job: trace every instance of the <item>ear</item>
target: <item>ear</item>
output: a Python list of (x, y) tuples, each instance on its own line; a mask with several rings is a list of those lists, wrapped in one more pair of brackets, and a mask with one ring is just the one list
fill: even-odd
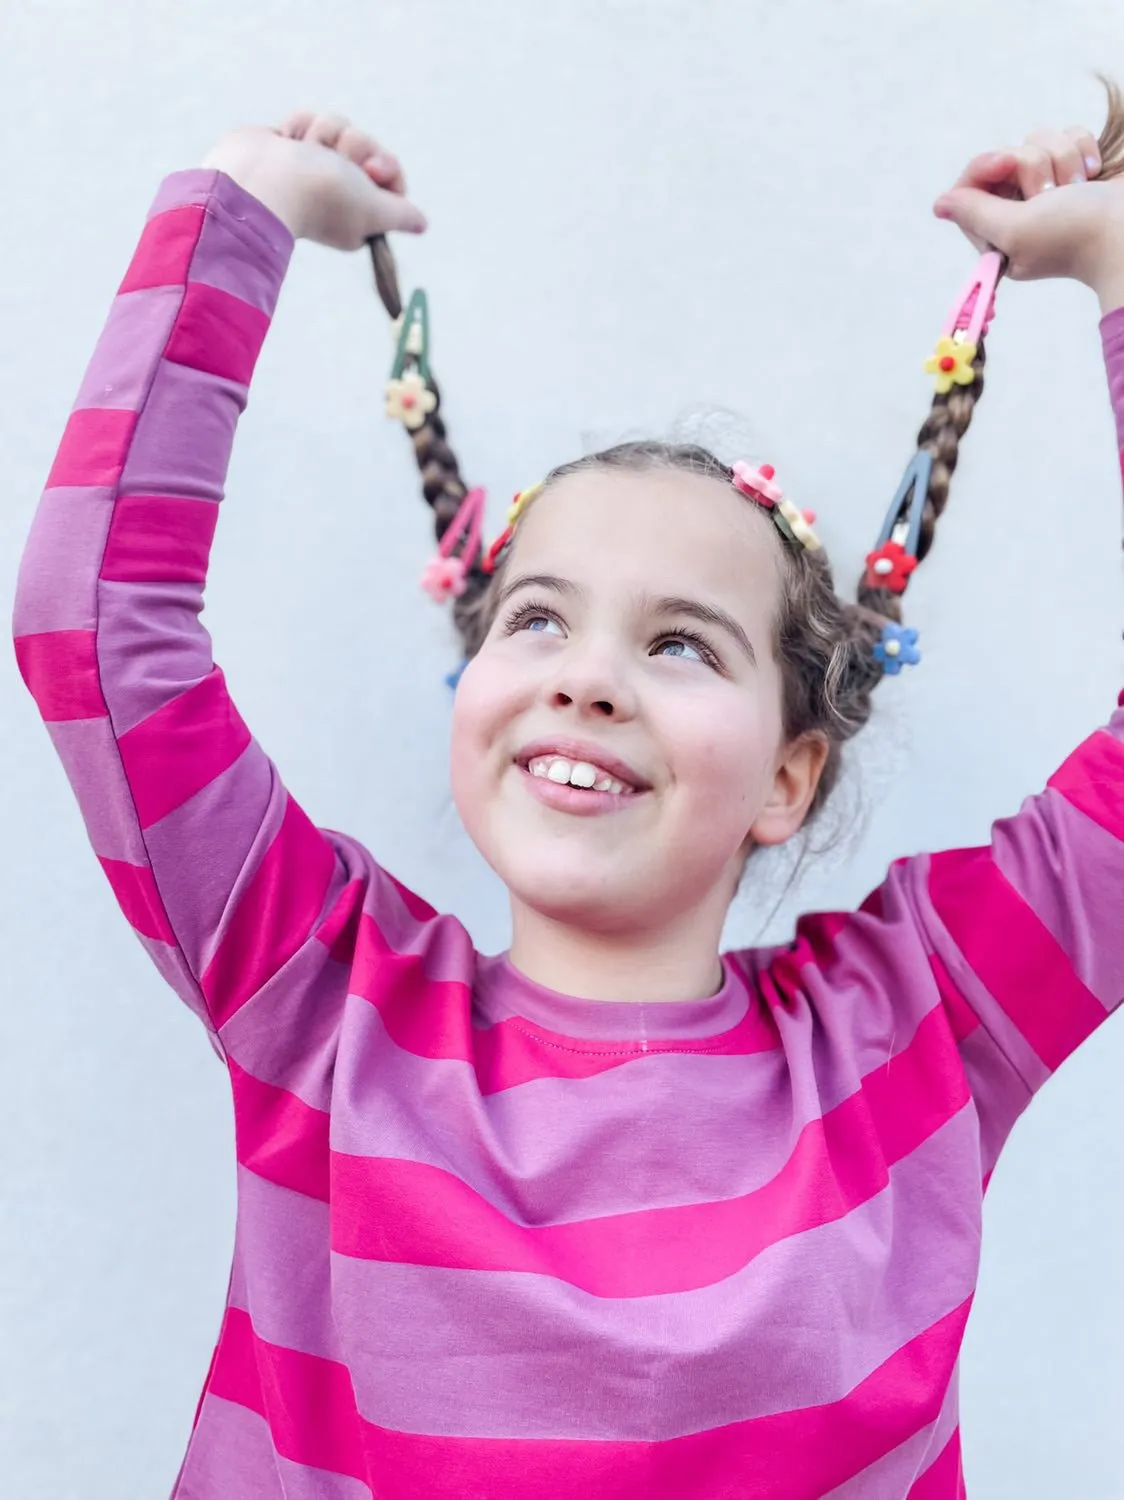
[(755, 844), (768, 846), (782, 844), (798, 832), (808, 813), (829, 755), (829, 743), (823, 735), (810, 733), (786, 747), (775, 771), (772, 788), (749, 832), (750, 840)]

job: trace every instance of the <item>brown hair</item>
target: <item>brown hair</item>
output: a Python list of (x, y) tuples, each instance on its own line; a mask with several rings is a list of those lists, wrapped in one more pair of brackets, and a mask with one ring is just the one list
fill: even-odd
[[(853, 603), (839, 599), (826, 555), (787, 540), (782, 542), (782, 599), (776, 623), (775, 652), (783, 670), (783, 722), (787, 741), (818, 734), (828, 742), (828, 755), (809, 818), (824, 805), (838, 779), (843, 745), (867, 723), (872, 709), (872, 693), (885, 673), (873, 653), (886, 624), (902, 620), (901, 595), (883, 587), (869, 587), (865, 571)], [(946, 507), (961, 444), (984, 388), (985, 349), (983, 336), (976, 347), (973, 383), (936, 395), (917, 436), (917, 450), (931, 456), (932, 469), (924, 501), (916, 558), (921, 563), (932, 549), (938, 520)], [(591, 469), (639, 471), (669, 468), (730, 483), (733, 471), (702, 445), (641, 441), (621, 444), (552, 469), (545, 484)], [(441, 418), (439, 392), (429, 379), (439, 403), (420, 428), (411, 433), (426, 500), (433, 507), (438, 540), (450, 524), (466, 491)], [(493, 622), (496, 592), (490, 584), (503, 573), (502, 560), (495, 575), (484, 572), (479, 557), (468, 559), (467, 589), (453, 607), (466, 658), (476, 654)], [(1124, 97), (1115, 83), (1103, 77), (1109, 112), (1098, 142), (1103, 180), (1124, 173)], [(403, 312), (393, 260), (384, 238), (370, 242), (379, 294), (393, 319)]]

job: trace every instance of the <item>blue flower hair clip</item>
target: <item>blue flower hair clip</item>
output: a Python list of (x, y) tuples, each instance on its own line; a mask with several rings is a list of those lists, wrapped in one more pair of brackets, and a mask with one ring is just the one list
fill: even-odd
[(898, 676), (905, 665), (918, 665), (922, 659), (918, 645), (919, 633), (917, 629), (902, 626), (888, 621), (883, 627), (881, 638), (873, 647), (873, 657), (881, 664), (885, 675)]

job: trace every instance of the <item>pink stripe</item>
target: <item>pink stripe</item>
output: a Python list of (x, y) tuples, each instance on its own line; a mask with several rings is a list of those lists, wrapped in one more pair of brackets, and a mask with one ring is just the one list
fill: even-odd
[(123, 468), (137, 419), (137, 412), (130, 410), (87, 408), (71, 412), (47, 482), (46, 489), (61, 487), (111, 487), (117, 484)]
[(185, 285), (193, 253), (205, 221), (205, 212), (201, 205), (190, 204), (158, 214), (147, 223), (120, 288), (119, 294), (131, 293), (145, 288)]
[(290, 1461), (367, 1481), (368, 1472), (363, 1443), (363, 1425), (357, 1411), (347, 1366), (269, 1344), (256, 1337), (248, 1314), (228, 1308), (216, 1353), (208, 1393), (243, 1405), (267, 1419), (276, 1451)]
[(151, 939), (174, 945), (175, 939), (150, 867), (102, 857), (99, 862), (106, 874), (114, 894), (126, 918), (138, 933)]
[(96, 633), (90, 630), (72, 630), (20, 636), (15, 640), (15, 651), (19, 670), (43, 717), (48, 723), (99, 718), (108, 713), (101, 689), (96, 651)]
[(202, 976), (202, 987), (217, 1025), (222, 1026), (310, 938), (321, 915), (335, 867), (335, 853), (328, 839), (315, 827), (295, 802), (289, 799), (279, 830), (241, 895), (217, 949)]
[(938, 1416), (943, 1386), (961, 1344), (969, 1306), (967, 1302), (903, 1347), (841, 1400), (824, 1406), (773, 1414), (662, 1442), (565, 1439), (479, 1439), (405, 1433), (377, 1427), (359, 1417), (346, 1366), (259, 1340), (246, 1314), (228, 1310), (213, 1369), (210, 1392), (267, 1417), (277, 1452), (296, 1462), (359, 1478), (377, 1478), (379, 1500), (461, 1500), (474, 1494), (494, 1500), (533, 1500), (573, 1492), (610, 1500), (677, 1500), (690, 1493), (718, 1497), (767, 1496), (772, 1500), (810, 1500), (851, 1479)]
[(1077, 977), (1063, 949), (995, 865), (990, 849), (953, 850), (930, 858), (929, 889), (934, 908), (974, 973), (1046, 1066), (1053, 1070), (1106, 1019), (1106, 1011)]
[(908, 1491), (907, 1500), (963, 1500), (965, 1493), (961, 1456), (960, 1432), (957, 1428), (936, 1460), (917, 1480)]
[(119, 738), (120, 752), (142, 829), (151, 825), (187, 801), (237, 760), (251, 742), (250, 734), (229, 697), (221, 669), (217, 668)]
[(1118, 839), (1124, 840), (1124, 744), (1102, 729), (1089, 738), (1070, 756), (1050, 779), (1048, 785), (1092, 820)]
[(269, 325), (269, 318), (265, 313), (227, 292), (200, 282), (190, 281), (164, 354), (166, 360), (245, 385), (249, 383)]
[(949, 1045), (945, 1018), (934, 1008), (907, 1048), (864, 1078), (860, 1092), (800, 1132), (788, 1161), (769, 1183), (737, 1198), (622, 1213), (564, 1223), (531, 1226), (515, 1223), (461, 1179), (437, 1167), (405, 1160), (332, 1153), (333, 1251), (362, 1259), (489, 1271), (521, 1271), (550, 1276), (601, 1297), (648, 1296), (708, 1286), (731, 1275), (778, 1241), (837, 1220), (887, 1186), (889, 1165), (902, 1158), (954, 1116), (970, 1099), (958, 1055)]
[(312, 1108), (287, 1090), (257, 1080), (228, 1057), (233, 1090), (238, 1162), (246, 1169), (271, 1182), (325, 1202), (329, 1200), (329, 1113)]
[(361, 914), (349, 982), (350, 992), (376, 1006), (388, 1033), (398, 1046), (419, 1056), (472, 1061), (473, 1048), (468, 987), (463, 980), (436, 980), (427, 974), (422, 953), (398, 953), (390, 948), (382, 931), (369, 914)]
[(122, 496), (115, 505), (100, 571), (102, 580), (122, 582), (179, 582), (204, 583), (219, 507), (212, 501), (152, 496)]
[(979, 1019), (966, 1000), (956, 987), (944, 963), (935, 953), (930, 953), (928, 959), (945, 1013), (949, 1020), (953, 1034), (958, 1043), (963, 1042), (980, 1024)]

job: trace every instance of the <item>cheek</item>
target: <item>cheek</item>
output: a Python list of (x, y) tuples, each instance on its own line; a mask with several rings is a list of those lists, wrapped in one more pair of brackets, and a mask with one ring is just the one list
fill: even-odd
[(453, 798), (463, 821), (471, 829), (483, 797), (483, 791), (497, 737), (505, 720), (503, 684), (484, 660), (478, 658), (469, 663), (457, 687), (452, 715), (450, 776)]
[(700, 815), (721, 817), (741, 814), (760, 799), (775, 748), (771, 727), (752, 703), (740, 699), (715, 706), (709, 712), (681, 720), (676, 728), (675, 775), (681, 789), (689, 791), (693, 807)]

